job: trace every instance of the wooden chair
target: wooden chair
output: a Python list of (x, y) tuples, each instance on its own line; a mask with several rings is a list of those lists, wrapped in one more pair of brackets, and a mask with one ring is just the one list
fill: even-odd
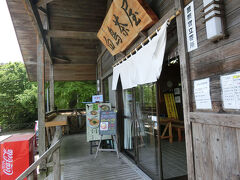
[[(181, 121), (180, 121), (173, 123), (172, 126), (177, 132), (178, 136), (178, 140), (179, 142), (182, 141), (182, 131), (184, 131), (184, 123)], [(179, 124), (180, 123), (182, 124)]]
[[(162, 134), (161, 135), (161, 139), (169, 139), (169, 142), (172, 143), (173, 141), (173, 130), (172, 132), (173, 127), (176, 128), (176, 129), (178, 133), (178, 140), (180, 141), (182, 140), (181, 131), (184, 130), (184, 126), (182, 121), (179, 120), (178, 115), (178, 114), (174, 98), (174, 94), (172, 93), (165, 93), (164, 96), (166, 106), (168, 117), (166, 118), (160, 118), (160, 123), (161, 125), (165, 125), (165, 127)], [(168, 129), (168, 136), (166, 135), (167, 131)]]

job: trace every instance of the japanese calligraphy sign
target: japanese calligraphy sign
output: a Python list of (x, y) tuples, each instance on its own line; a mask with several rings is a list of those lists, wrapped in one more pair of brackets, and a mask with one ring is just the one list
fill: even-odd
[(158, 18), (146, 3), (142, 0), (114, 0), (108, 12), (100, 30), (97, 35), (101, 41), (106, 47), (113, 56), (119, 53), (124, 51), (138, 35), (141, 31), (151, 26), (157, 22)]
[(187, 40), (188, 52), (192, 51), (198, 48), (197, 41), (196, 28), (195, 21), (194, 6), (193, 1), (187, 5), (184, 9), (185, 19), (186, 32)]

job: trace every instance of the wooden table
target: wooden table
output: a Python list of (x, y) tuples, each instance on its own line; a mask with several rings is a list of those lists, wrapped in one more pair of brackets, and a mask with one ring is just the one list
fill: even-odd
[(68, 125), (67, 119), (68, 115), (57, 115), (53, 120), (46, 122), (45, 121), (45, 126), (46, 128), (51, 127), (60, 126), (64, 126)]
[(54, 127), (61, 126), (62, 128), (62, 133), (64, 134), (66, 130), (68, 135), (69, 128), (68, 130), (68, 114), (60, 114), (58, 115), (50, 121), (45, 122), (46, 138), (46, 144), (50, 145), (50, 143), (53, 138), (55, 131), (56, 128)]

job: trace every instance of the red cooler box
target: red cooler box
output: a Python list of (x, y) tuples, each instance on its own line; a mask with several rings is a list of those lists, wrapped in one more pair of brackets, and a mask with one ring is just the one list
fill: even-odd
[(27, 134), (16, 134), (12, 135), (1, 142), (0, 150), (1, 154), (0, 163), (1, 170), (0, 175), (0, 180), (14, 180), (31, 165), (34, 161), (34, 135), (33, 133), (29, 133)]

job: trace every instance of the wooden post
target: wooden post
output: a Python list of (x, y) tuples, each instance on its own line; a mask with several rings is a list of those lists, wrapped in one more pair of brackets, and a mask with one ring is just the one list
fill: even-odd
[[(39, 156), (41, 156), (44, 154), (45, 150), (45, 50), (44, 46), (43, 41), (40, 37), (38, 37), (37, 44), (37, 72), (38, 92), (38, 114), (39, 142), (39, 148), (38, 146), (39, 152)], [(40, 179), (44, 179), (45, 177), (45, 173), (43, 172), (41, 172), (40, 177), (41, 175)], [(46, 163), (42, 163), (40, 169), (45, 169), (45, 167)]]
[[(57, 179), (55, 180), (60, 180), (61, 178), (61, 172), (60, 157), (60, 148), (58, 148), (53, 154), (53, 174), (54, 180)], [(53, 146), (62, 136), (62, 131), (61, 126), (57, 126), (56, 129), (55, 133), (52, 143)]]
[(54, 99), (54, 66), (51, 62), (50, 64), (49, 75), (50, 75), (49, 79), (50, 87), (50, 111), (53, 111), (55, 106)]
[(195, 179), (194, 162), (192, 131), (190, 119), (189, 115), (191, 110), (190, 106), (191, 98), (190, 100), (191, 94), (190, 85), (189, 64), (189, 59), (187, 51), (186, 41), (185, 28), (184, 13), (184, 9), (183, 0), (176, 0), (175, 2), (175, 6), (177, 9), (181, 9), (182, 13), (178, 16), (176, 18), (177, 27), (178, 45), (178, 49), (180, 61), (181, 78), (182, 84), (183, 109), (184, 115), (185, 136), (186, 143), (187, 163), (188, 175), (188, 179), (192, 179), (191, 180)]
[[(50, 98), (50, 111), (54, 111), (55, 104), (54, 101), (54, 66), (53, 61), (50, 61), (49, 64), (49, 84), (50, 94), (49, 92)], [(50, 28), (49, 18), (48, 13), (49, 15), (48, 9), (48, 5), (46, 4), (42, 6), (46, 9), (47, 12), (44, 18), (43, 27), (45, 30), (49, 30)], [(47, 38), (46, 36), (47, 42), (48, 42), (50, 51), (51, 51), (51, 38), (49, 35)]]

